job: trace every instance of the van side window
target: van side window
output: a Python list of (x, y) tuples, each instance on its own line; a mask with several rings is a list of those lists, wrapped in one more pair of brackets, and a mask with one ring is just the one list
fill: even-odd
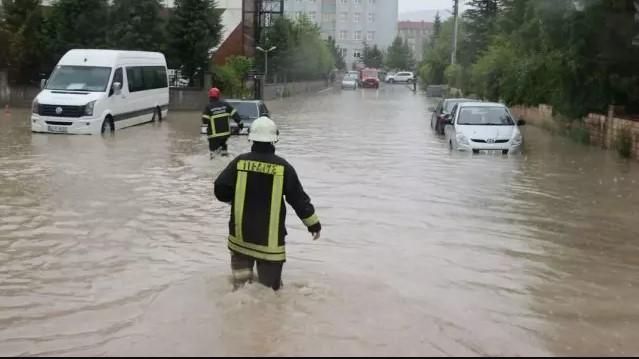
[(269, 112), (265, 104), (260, 104), (260, 116), (265, 116), (269, 115)]
[(109, 96), (112, 96), (114, 93), (113, 87), (113, 83), (119, 82), (121, 85), (122, 87), (123, 85), (123, 70), (122, 68), (118, 68), (115, 72), (109, 94)]
[(127, 67), (127, 74), (129, 89), (130, 92), (135, 92), (169, 87), (168, 86), (167, 75), (166, 68), (161, 66), (139, 66), (137, 67)]

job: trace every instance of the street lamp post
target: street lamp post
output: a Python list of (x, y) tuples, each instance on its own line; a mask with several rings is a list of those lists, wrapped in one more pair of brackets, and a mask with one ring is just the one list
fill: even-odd
[(266, 50), (258, 46), (256, 49), (264, 53), (264, 64), (265, 62), (264, 69), (265, 67), (264, 76), (264, 80), (266, 84), (268, 72), (268, 54), (273, 51), (277, 49), (277, 47), (275, 46), (271, 47), (270, 49)]

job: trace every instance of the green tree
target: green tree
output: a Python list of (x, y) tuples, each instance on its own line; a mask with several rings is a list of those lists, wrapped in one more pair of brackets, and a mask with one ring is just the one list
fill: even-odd
[(169, 37), (169, 46), (167, 50), (170, 66), (181, 68), (184, 75), (192, 80), (197, 73), (201, 74), (206, 69), (210, 58), (209, 51), (218, 45), (221, 39), (222, 28), (221, 19), (221, 14), (213, 0), (175, 0), (175, 8), (170, 18), (168, 27)]
[(5, 40), (8, 46), (2, 48), (9, 50), (4, 53), (10, 69), (9, 74), (10, 80), (15, 83), (26, 83), (30, 81), (37, 81), (42, 68), (42, 60), (43, 56), (42, 43), (42, 17), (40, 4), (40, 0), (2, 0), (2, 7), (4, 15), (4, 19), (3, 24), (5, 36)]
[(363, 61), (364, 65), (370, 68), (382, 68), (384, 64), (384, 55), (380, 49), (375, 44), (372, 48), (365, 43), (363, 53)]
[(166, 39), (164, 19), (160, 15), (162, 6), (159, 0), (114, 0), (110, 12), (109, 42), (112, 47), (125, 50), (158, 51), (164, 51), (166, 48)]
[(481, 52), (485, 50), (489, 46), (492, 36), (494, 36), (496, 31), (497, 18), (500, 9), (499, 0), (471, 0), (466, 3), (470, 7), (463, 15), (466, 26), (466, 37), (462, 44), (461, 48), (466, 49), (467, 57), (472, 61), (478, 57)]
[(346, 65), (344, 57), (344, 53), (341, 48), (337, 45), (334, 38), (330, 36), (329, 36), (327, 40), (327, 45), (332, 55), (335, 60), (335, 65), (338, 70), (344, 70), (346, 67)]
[(57, 0), (53, 5), (50, 13), (46, 19), (45, 28), (48, 56), (48, 65), (51, 69), (67, 51), (76, 48), (107, 48), (107, 42), (106, 32), (108, 25), (108, 0)]
[[(336, 58), (327, 41), (322, 40), (319, 27), (305, 16), (301, 16), (295, 21), (284, 17), (277, 19), (266, 35), (266, 41), (264, 45), (268, 47), (276, 46), (277, 50), (273, 51), (269, 56), (269, 74), (287, 80), (310, 80), (327, 78), (336, 65)], [(262, 67), (262, 56), (256, 58), (258, 67)]]
[(396, 70), (410, 70), (414, 69), (415, 65), (414, 57), (407, 43), (405, 43), (399, 36), (395, 38), (392, 44), (389, 48), (387, 52), (386, 60), (386, 64), (389, 69)]
[(437, 12), (435, 18), (433, 26), (433, 37), (434, 39), (438, 38), (441, 32), (442, 23), (441, 18), (439, 12)]

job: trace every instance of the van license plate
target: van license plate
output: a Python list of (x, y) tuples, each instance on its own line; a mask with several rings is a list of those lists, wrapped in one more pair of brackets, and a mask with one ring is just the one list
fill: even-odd
[(54, 133), (68, 133), (68, 127), (64, 126), (55, 126), (49, 125), (48, 127), (48, 131)]

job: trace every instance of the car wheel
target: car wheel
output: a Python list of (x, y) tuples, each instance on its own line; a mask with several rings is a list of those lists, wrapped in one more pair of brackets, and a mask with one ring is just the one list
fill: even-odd
[(101, 133), (104, 134), (113, 133), (115, 129), (113, 119), (109, 116), (107, 116), (103, 122), (102, 125), (101, 129)]
[(480, 150), (476, 149), (474, 149), (472, 150), (473, 154), (479, 154), (480, 152)]
[(502, 150), (502, 154), (504, 155), (508, 155), (509, 154), (509, 150)]

